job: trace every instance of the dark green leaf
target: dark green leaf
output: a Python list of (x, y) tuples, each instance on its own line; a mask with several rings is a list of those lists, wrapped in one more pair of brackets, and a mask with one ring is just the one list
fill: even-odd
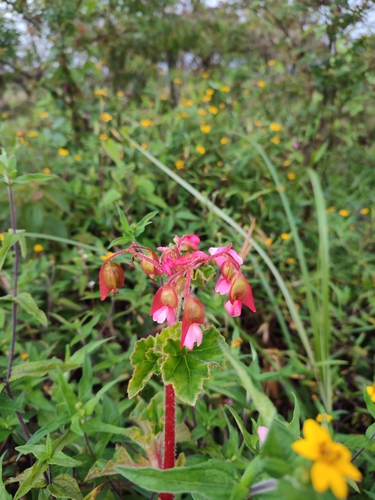
[(48, 322), (47, 318), (45, 314), (42, 310), (38, 308), (33, 298), (30, 294), (26, 292), (22, 292), (12, 299), (17, 302), (24, 310), (30, 314), (40, 323), (44, 326), (47, 326)]
[(83, 497), (78, 485), (77, 481), (71, 476), (67, 474), (61, 474), (53, 479), (52, 483), (48, 485), (48, 490), (57, 498), (63, 498), (73, 500), (83, 500)]
[(129, 398), (132, 398), (142, 390), (155, 371), (160, 355), (154, 352), (155, 337), (150, 336), (146, 339), (141, 339), (136, 342), (134, 350), (130, 358), (131, 363), (134, 368), (134, 372), (128, 386), (128, 392)]
[(14, 184), (26, 184), (32, 181), (37, 181), (41, 182), (48, 181), (54, 179), (56, 179), (58, 176), (51, 174), (27, 174), (18, 177), (11, 182)]

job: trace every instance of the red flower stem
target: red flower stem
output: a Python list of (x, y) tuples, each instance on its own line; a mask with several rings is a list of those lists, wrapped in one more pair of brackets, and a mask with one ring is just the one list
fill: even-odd
[[(175, 449), (176, 445), (175, 438), (176, 416), (176, 398), (174, 388), (170, 383), (165, 386), (165, 413), (164, 436), (164, 450), (163, 469), (169, 469), (174, 467), (175, 461)], [(159, 496), (159, 500), (174, 500), (174, 494), (168, 493), (161, 493)]]

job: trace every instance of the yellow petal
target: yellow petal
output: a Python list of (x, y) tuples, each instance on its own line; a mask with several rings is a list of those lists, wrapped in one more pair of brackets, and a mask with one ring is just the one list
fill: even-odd
[(318, 444), (315, 440), (301, 439), (291, 444), (291, 446), (294, 451), (304, 457), (310, 460), (317, 460), (320, 456), (320, 450)]
[(311, 419), (307, 419), (303, 425), (303, 432), (304, 436), (307, 440), (311, 440), (315, 442), (321, 441), (326, 442), (332, 442), (332, 439), (327, 428), (324, 426), (320, 426), (315, 420)]
[(362, 479), (362, 475), (360, 471), (349, 461), (346, 461), (342, 460), (336, 464), (336, 470), (340, 473), (345, 477), (353, 480), (358, 481)]
[(330, 469), (327, 465), (322, 462), (317, 461), (313, 465), (311, 469), (311, 481), (314, 488), (317, 492), (321, 493), (325, 492), (328, 488), (330, 484)]
[(348, 486), (343, 476), (333, 467), (329, 467), (329, 476), (330, 486), (333, 493), (338, 499), (346, 499), (348, 494)]

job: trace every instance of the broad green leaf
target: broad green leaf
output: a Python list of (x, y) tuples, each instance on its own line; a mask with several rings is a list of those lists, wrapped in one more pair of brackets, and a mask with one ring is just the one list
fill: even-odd
[(184, 493), (199, 494), (202, 499), (207, 500), (227, 500), (230, 498), (232, 489), (238, 482), (238, 474), (236, 469), (232, 463), (215, 460), (208, 460), (208, 461), (189, 467), (176, 467), (172, 469), (162, 470), (149, 467), (136, 467), (116, 466), (115, 468), (119, 473), (134, 483), (149, 491), (158, 492), (165, 492), (177, 494)]
[(102, 476), (118, 474), (118, 471), (113, 467), (118, 466), (135, 466), (134, 462), (124, 447), (117, 445), (116, 450), (111, 460), (99, 459), (95, 463), (91, 468), (86, 477), (84, 481), (87, 482)]
[[(291, 445), (296, 439), (296, 438), (292, 431), (282, 424), (276, 421), (274, 421), (268, 433), (267, 438), (261, 449), (261, 456), (264, 458), (271, 457), (274, 459), (278, 459), (290, 464), (294, 462), (294, 460), (298, 458), (297, 454), (292, 450)], [(282, 477), (283, 473), (281, 471), (280, 475), (275, 477)]]
[(37, 181), (41, 182), (48, 181), (54, 179), (56, 179), (58, 176), (51, 174), (42, 174), (36, 173), (38, 174), (29, 174), (23, 175), (18, 177), (11, 182), (14, 184), (26, 184), (32, 181)]
[(69, 371), (77, 368), (79, 364), (68, 363), (64, 363), (57, 359), (51, 359), (53, 360), (48, 360), (32, 362), (25, 362), (20, 364), (13, 367), (11, 376), (10, 381), (16, 380), (23, 377), (27, 376), (38, 377), (42, 377), (51, 370), (56, 369), (57, 365), (63, 371)]
[(257, 410), (260, 414), (263, 420), (265, 426), (270, 427), (276, 413), (276, 408), (268, 397), (263, 393), (257, 389), (244, 365), (230, 354), (226, 348), (224, 351), (225, 355), (231, 363), (240, 379), (244, 387), (250, 395)]
[(16, 242), (20, 239), (20, 235), (18, 233), (16, 234), (6, 233), (8, 234), (3, 234), (3, 238), (2, 245), (0, 249), (0, 270), (1, 270), (8, 252)]
[(81, 428), (83, 432), (90, 433), (105, 433), (121, 435), (129, 435), (127, 428), (105, 423), (97, 418), (92, 418), (81, 424)]
[(44, 487), (45, 483), (43, 477), (43, 473), (48, 469), (48, 465), (46, 460), (38, 460), (31, 468), (27, 469), (15, 479), (21, 483), (15, 495), (14, 500), (18, 500), (25, 496), (32, 488), (37, 487)]
[(150, 336), (146, 339), (141, 339), (136, 342), (134, 350), (130, 358), (131, 363), (134, 368), (134, 372), (128, 386), (128, 392), (129, 398), (132, 398), (142, 390), (155, 371), (157, 366), (160, 354), (154, 352), (155, 337)]
[(30, 314), (40, 323), (44, 326), (47, 326), (48, 322), (47, 318), (45, 314), (42, 310), (38, 308), (33, 298), (30, 294), (26, 292), (22, 292), (17, 295), (13, 300), (17, 302), (24, 310)]
[(9, 494), (5, 488), (2, 478), (2, 462), (4, 457), (7, 452), (6, 450), (0, 458), (0, 496), (1, 500), (12, 500), (12, 496)]
[(219, 344), (219, 339), (224, 340), (215, 327), (211, 327), (203, 332), (203, 338), (202, 343), (199, 347), (195, 345), (192, 350), (188, 350), (186, 347), (180, 348), (180, 339), (168, 338), (163, 348), (163, 353), (166, 357), (161, 367), (162, 376), (165, 384), (171, 383), (174, 387), (178, 398), (185, 403), (186, 403), (194, 406), (199, 395), (203, 390), (203, 381), (209, 377), (210, 373), (210, 367), (216, 367), (223, 368), (224, 356)]
[(61, 474), (53, 479), (52, 483), (48, 485), (48, 489), (51, 493), (51, 494), (57, 498), (61, 498), (73, 500), (83, 500), (83, 497), (78, 485), (77, 481), (71, 476), (67, 474)]

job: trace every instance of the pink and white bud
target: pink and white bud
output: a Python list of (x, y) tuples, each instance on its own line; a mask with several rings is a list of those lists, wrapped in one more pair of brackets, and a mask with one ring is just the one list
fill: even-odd
[(193, 348), (196, 342), (198, 347), (202, 344), (203, 334), (201, 328), (198, 324), (194, 323), (188, 328), (184, 341), (183, 345), (189, 349), (190, 350), (194, 349)]
[(258, 436), (260, 440), (261, 443), (263, 444), (266, 440), (270, 429), (265, 426), (259, 426), (257, 430)]
[(171, 284), (167, 284), (158, 289), (153, 301), (151, 310), (150, 315), (153, 315), (153, 320), (159, 323), (163, 323), (167, 319), (169, 325), (175, 324), (176, 318), (175, 309), (177, 308), (178, 302), (178, 298), (176, 292)]
[(184, 304), (184, 312), (182, 320), (182, 333), (180, 346), (181, 348), (185, 345), (188, 349), (192, 349), (196, 341), (199, 347), (202, 341), (202, 332), (199, 325), (203, 323), (205, 313), (203, 304), (197, 299), (189, 294), (185, 297)]
[(227, 280), (224, 276), (220, 277), (216, 284), (215, 288), (215, 292), (217, 292), (221, 295), (223, 295), (227, 294), (230, 290), (232, 283), (231, 285), (231, 281), (227, 281)]
[(231, 317), (237, 317), (241, 315), (242, 309), (242, 302), (239, 300), (235, 301), (234, 300), (233, 304), (229, 301), (226, 302), (224, 306), (224, 307), (228, 313)]

